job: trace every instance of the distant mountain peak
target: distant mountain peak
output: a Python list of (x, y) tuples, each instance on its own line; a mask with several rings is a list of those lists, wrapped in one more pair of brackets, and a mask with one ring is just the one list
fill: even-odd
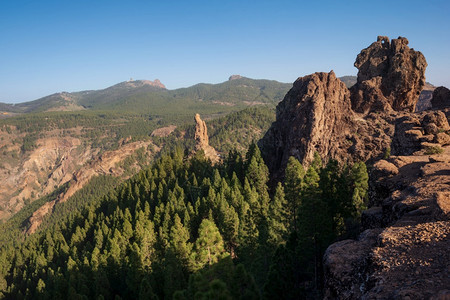
[(237, 75), (232, 75), (229, 77), (229, 81), (230, 81), (243, 78), (241, 75), (235, 74)]
[(161, 83), (162, 82), (158, 79), (153, 80), (155, 81), (147, 80), (135, 80), (131, 79), (126, 82), (126, 85), (133, 87), (139, 87), (147, 85), (164, 89), (166, 89), (165, 85)]

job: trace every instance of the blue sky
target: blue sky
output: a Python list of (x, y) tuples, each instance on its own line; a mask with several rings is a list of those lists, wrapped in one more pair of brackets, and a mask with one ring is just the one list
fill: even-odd
[(159, 79), (170, 89), (189, 86), (200, 82), (217, 83), (225, 81), (231, 73), (253, 78), (273, 79), (284, 82), (292, 82), (298, 77), (318, 71), (335, 71), (338, 76), (357, 74), (353, 64), (357, 54), (376, 40), (378, 34), (392, 37), (405, 36), (410, 40), (410, 47), (423, 52), (428, 62), (426, 79), (436, 85), (450, 86), (450, 0), (408, 1), (263, 1), (133, 1), (46, 1), (0, 0), (0, 102), (12, 103), (33, 100), (56, 92), (100, 89), (130, 79)]

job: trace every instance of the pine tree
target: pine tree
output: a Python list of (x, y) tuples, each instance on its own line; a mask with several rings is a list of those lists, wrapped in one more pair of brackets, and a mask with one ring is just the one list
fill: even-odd
[(363, 162), (357, 162), (352, 166), (351, 171), (351, 178), (354, 187), (352, 197), (352, 205), (354, 209), (353, 214), (353, 218), (359, 219), (362, 211), (367, 208), (368, 190), (368, 179), (369, 179), (366, 166)]
[(301, 204), (301, 194), (303, 186), (303, 182), (305, 174), (304, 168), (296, 158), (291, 156), (288, 161), (285, 172), (285, 198), (287, 202), (288, 206), (288, 217), (290, 224), (290, 231), (298, 230), (297, 229), (298, 208)]
[(225, 256), (224, 246), (222, 237), (213, 220), (205, 219), (201, 222), (198, 233), (198, 237), (195, 243), (194, 259), (195, 265), (194, 269), (198, 270), (202, 268), (206, 265), (211, 265), (217, 262), (221, 258)]
[(319, 183), (323, 201), (326, 205), (329, 217), (333, 219), (332, 226), (332, 230), (335, 237), (337, 237), (345, 231), (343, 224), (343, 212), (345, 209), (346, 190), (348, 187), (342, 184), (342, 178), (340, 168), (338, 163), (336, 160), (330, 159), (325, 168), (321, 169), (320, 174), (320, 183)]
[(275, 191), (273, 199), (270, 203), (269, 216), (269, 241), (271, 245), (276, 247), (286, 239), (287, 237), (289, 225), (288, 220), (289, 213), (288, 208), (288, 204), (285, 198), (284, 189), (281, 183), (279, 182)]
[(228, 205), (228, 203), (223, 199), (219, 204), (218, 220), (218, 224), (223, 236), (228, 250), (232, 257), (234, 257), (234, 254), (237, 243), (239, 228), (239, 219), (238, 215), (232, 206)]
[(175, 255), (180, 259), (185, 268), (189, 268), (190, 263), (189, 259), (191, 255), (192, 248), (192, 244), (188, 242), (190, 236), (189, 231), (185, 228), (181, 222), (181, 220), (176, 213), (174, 219), (174, 224), (170, 231), (170, 246)]

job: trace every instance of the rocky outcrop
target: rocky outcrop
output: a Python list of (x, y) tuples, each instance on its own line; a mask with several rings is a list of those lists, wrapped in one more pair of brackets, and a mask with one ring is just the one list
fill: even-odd
[(341, 81), (335, 77), (334, 73), (317, 73), (297, 79), (292, 88), (277, 107), (277, 118), (259, 144), (269, 168), (276, 178), (281, 178), (289, 156), (293, 156), (306, 166), (311, 162), (314, 152), (318, 152), (325, 161), (332, 158), (344, 163), (360, 160), (372, 163), (390, 153), (397, 155), (409, 155), (427, 148), (431, 149), (447, 143), (446, 127), (439, 127), (439, 132), (428, 133), (433, 124), (426, 125), (425, 111), (416, 115), (412, 114), (425, 81), (424, 74), (427, 64), (422, 54), (408, 47), (408, 40), (404, 38), (394, 39), (391, 43), (387, 37), (379, 37), (377, 42), (360, 52), (355, 63), (359, 70), (356, 84), (349, 91)]
[(143, 81), (145, 84), (160, 88), (165, 89), (166, 89), (165, 85), (161, 83), (162, 82), (158, 79), (153, 80), (155, 81), (145, 80)]
[(195, 122), (195, 132), (194, 137), (196, 144), (196, 149), (203, 149), (208, 146), (209, 146), (209, 138), (208, 138), (206, 122), (201, 119), (199, 114), (196, 114), (194, 118)]
[(278, 105), (276, 119), (259, 144), (266, 162), (274, 178), (278, 179), (283, 177), (284, 171), (289, 156), (295, 156), (305, 167), (312, 161), (315, 152), (319, 153), (324, 160), (332, 158), (344, 163), (361, 160), (365, 161), (375, 158), (381, 158), (390, 146), (392, 137), (394, 133), (394, 121), (397, 114), (381, 113), (373, 113), (363, 116), (358, 115), (351, 110), (350, 95), (344, 83), (335, 76), (334, 72), (328, 73), (317, 73), (297, 79), (292, 88)]
[(351, 89), (352, 107), (356, 112), (366, 113), (370, 111), (387, 111), (392, 109), (396, 111), (406, 110), (413, 112), (422, 90), (425, 84), (425, 71), (427, 63), (422, 53), (408, 47), (408, 40), (402, 36), (389, 42), (389, 38), (383, 36), (379, 36), (376, 42), (372, 43), (368, 48), (364, 49), (358, 55), (354, 64), (358, 71), (357, 83)]
[(429, 111), (415, 114), (400, 114), (395, 120), (395, 130), (391, 146), (391, 153), (395, 155), (406, 155), (433, 154), (429, 152), (437, 151), (439, 152), (442, 147), (450, 144), (450, 127), (445, 114), (440, 111)]
[(241, 75), (231, 75), (228, 80), (230, 81), (243, 78)]
[(209, 140), (207, 130), (206, 122), (201, 119), (199, 114), (196, 114), (194, 119), (195, 121), (195, 132), (194, 136), (195, 142), (195, 151), (204, 151), (205, 157), (211, 160), (211, 162), (216, 163), (220, 160), (218, 154), (214, 148), (209, 145)]
[(164, 89), (166, 89), (165, 85), (161, 83), (162, 82), (158, 79), (153, 80), (155, 81), (147, 80), (134, 80), (130, 79), (129, 81), (125, 82), (125, 85), (128, 87), (137, 88), (145, 86), (149, 86)]
[(441, 87), (436, 88), (433, 93), (431, 101), (431, 105), (433, 109), (443, 109), (449, 107), (450, 107), (450, 90), (445, 87), (441, 86)]
[(450, 273), (450, 216), (449, 212), (450, 202), (450, 195), (448, 191), (450, 179), (450, 148), (446, 146), (444, 154), (428, 156), (393, 156), (386, 161), (376, 164), (373, 171), (379, 174), (378, 184), (382, 195), (378, 195), (380, 201), (362, 216), (362, 224), (368, 229), (361, 234), (357, 240), (346, 240), (331, 245), (325, 253), (324, 262), (326, 279), (325, 284), (325, 299), (449, 299)]
[(290, 156), (294, 156), (307, 166), (312, 160), (316, 151), (323, 157), (346, 157), (351, 144), (349, 140), (357, 125), (351, 108), (349, 92), (344, 83), (339, 80), (332, 71), (328, 73), (315, 73), (311, 75), (299, 78), (295, 81), (292, 88), (286, 95), (283, 101), (278, 104), (276, 114), (276, 120), (260, 142), (260, 146), (265, 154), (266, 161), (271, 171), (283, 169)]

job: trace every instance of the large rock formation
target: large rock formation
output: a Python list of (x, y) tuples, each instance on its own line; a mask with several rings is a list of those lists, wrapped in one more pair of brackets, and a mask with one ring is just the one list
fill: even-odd
[(445, 87), (441, 86), (441, 87), (436, 88), (433, 93), (431, 101), (431, 105), (433, 109), (443, 109), (449, 107), (450, 107), (450, 90)]
[(207, 127), (205, 122), (201, 119), (199, 114), (196, 114), (194, 118), (196, 124), (195, 127), (195, 133), (194, 137), (196, 144), (196, 149), (202, 149), (207, 146), (209, 146), (209, 140), (207, 132)]
[[(324, 256), (325, 286), (324, 294), (327, 299), (431, 299), (448, 299), (450, 260), (450, 196), (449, 192), (450, 172), (450, 128), (448, 120), (450, 109), (414, 112), (415, 106), (424, 83), (424, 73), (427, 64), (422, 54), (407, 47), (408, 41), (404, 38), (394, 39), (391, 44), (386, 37), (379, 37), (377, 41), (358, 55), (355, 65), (359, 70), (357, 83), (349, 91), (333, 73), (317, 73), (298, 79), (277, 108), (276, 120), (260, 142), (262, 153), (275, 181), (282, 177), (289, 156), (295, 156), (305, 167), (312, 161), (314, 152), (318, 152), (325, 161), (331, 158), (344, 162), (362, 160), (370, 164), (370, 209), (363, 213), (362, 224), (364, 231), (358, 239), (341, 241), (330, 246)], [(437, 95), (436, 106), (443, 107)]]
[(215, 163), (219, 161), (219, 156), (215, 149), (209, 145), (209, 140), (208, 136), (206, 122), (201, 119), (199, 114), (196, 114), (194, 119), (196, 124), (195, 127), (195, 132), (194, 136), (195, 142), (195, 151), (199, 151), (202, 150), (207, 158), (211, 160), (214, 164)]
[(390, 43), (389, 38), (383, 36), (379, 36), (376, 42), (372, 43), (368, 48), (362, 50), (357, 57), (354, 66), (359, 69), (358, 74), (357, 83), (351, 88), (352, 98), (352, 107), (355, 111), (363, 113), (376, 110), (388, 110), (392, 109), (396, 111), (407, 110), (413, 112), (425, 82), (424, 76), (427, 63), (422, 53), (413, 49), (408, 47), (408, 39), (401, 37), (394, 39)]
[(331, 158), (336, 159), (342, 163), (370, 159), (383, 156), (384, 152), (390, 147), (391, 137), (394, 133), (393, 116), (389, 114), (371, 113), (363, 118), (351, 111), (350, 94), (344, 83), (335, 76), (334, 72), (328, 73), (317, 73), (297, 79), (292, 88), (278, 105), (276, 120), (259, 143), (261, 149), (267, 165), (275, 178), (283, 177), (285, 167), (290, 155), (295, 157), (306, 167), (313, 159), (314, 153), (318, 152), (325, 161)]
[(350, 94), (344, 83), (339, 80), (332, 71), (328, 73), (317, 73), (296, 79), (292, 88), (287, 94), (284, 99), (277, 107), (276, 120), (260, 142), (261, 147), (268, 158), (266, 161), (271, 171), (284, 169), (289, 157), (294, 156), (306, 165), (311, 162), (316, 151), (324, 157), (341, 157), (346, 156), (351, 143), (347, 139), (356, 126), (351, 109)]

